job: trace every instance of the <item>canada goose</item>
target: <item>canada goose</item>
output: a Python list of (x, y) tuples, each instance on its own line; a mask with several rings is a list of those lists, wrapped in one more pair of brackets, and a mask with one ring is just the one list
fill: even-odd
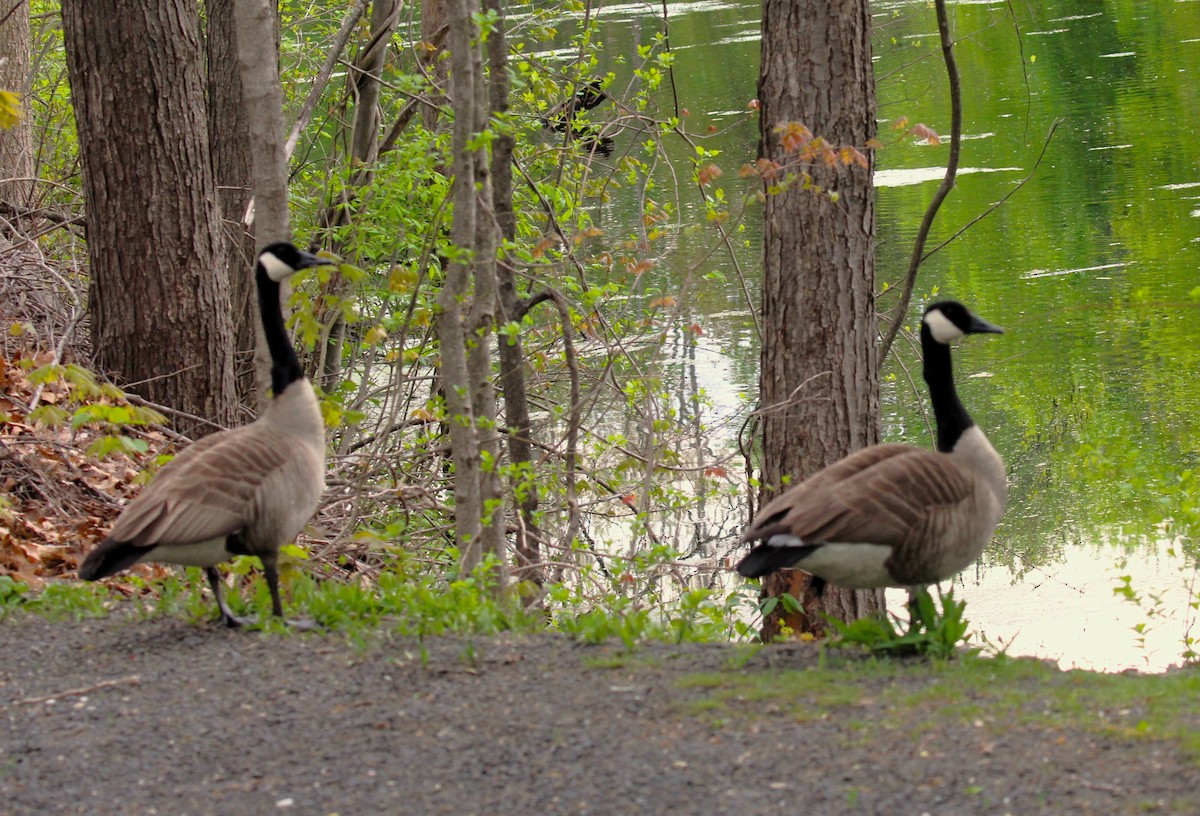
[(987, 545), (1003, 513), (1007, 492), (1005, 466), (981, 429), (971, 419), (959, 399), (953, 381), (949, 343), (970, 333), (1002, 333), (1002, 329), (980, 318), (956, 301), (943, 301), (930, 305), (922, 318), (921, 333), (925, 380), (929, 388), (937, 426), (937, 452), (902, 444), (879, 444), (858, 451), (823, 469), (766, 504), (744, 533), (743, 542), (758, 542), (736, 568), (741, 575), (755, 578), (793, 565), (815, 576), (818, 593), (826, 581), (850, 588), (905, 587), (912, 599), (929, 585), (951, 577), (972, 563)]
[(109, 576), (140, 562), (159, 562), (204, 567), (224, 623), (233, 628), (244, 623), (232, 614), (222, 596), (220, 578), (215, 565), (239, 554), (257, 556), (261, 560), (271, 595), (274, 616), (283, 617), (276, 564), (279, 547), (296, 536), (315, 511), (324, 486), (324, 429), (318, 402), (288, 337), (280, 304), (280, 283), (301, 269), (331, 263), (287, 243), (274, 243), (260, 251), (255, 270), (261, 319), (272, 362), (273, 400), (253, 424), (216, 433), (195, 442), (164, 467), (150, 485), (123, 510), (106, 539), (89, 553), (78, 570), (79, 578), (92, 581)]
[(614, 152), (615, 143), (612, 138), (600, 135), (600, 128), (592, 124), (576, 124), (575, 117), (577, 113), (594, 109), (609, 98), (602, 88), (601, 81), (593, 79), (583, 84), (579, 91), (567, 101), (560, 104), (550, 111), (550, 115), (541, 119), (543, 127), (561, 133), (566, 133), (569, 129), (571, 137), (584, 152), (592, 153), (605, 158)]

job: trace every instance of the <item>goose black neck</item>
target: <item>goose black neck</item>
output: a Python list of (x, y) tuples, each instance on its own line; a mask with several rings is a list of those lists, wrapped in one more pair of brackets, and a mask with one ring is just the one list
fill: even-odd
[(974, 424), (959, 398), (954, 384), (949, 345), (934, 340), (928, 327), (922, 324), (921, 337), (924, 366), (924, 378), (929, 389), (937, 427), (937, 449), (942, 452), (951, 452), (964, 432)]
[(272, 362), (271, 372), (272, 388), (275, 397), (279, 397), (289, 385), (303, 377), (303, 370), (287, 333), (280, 302), (280, 284), (270, 278), (262, 264), (258, 263), (256, 267), (256, 280), (261, 318), (265, 337)]

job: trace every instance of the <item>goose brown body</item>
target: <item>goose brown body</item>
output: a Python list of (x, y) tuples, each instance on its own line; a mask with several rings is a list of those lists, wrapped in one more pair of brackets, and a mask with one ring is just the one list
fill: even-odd
[(105, 540), (87, 556), (78, 573), (87, 581), (105, 577), (144, 560), (211, 568), (238, 553), (273, 558), (281, 543), (292, 540), (312, 516), (324, 487), (324, 446), (320, 411), (310, 383), (300, 379), (275, 400), (255, 423), (210, 435), (188, 447), (161, 470), (148, 488), (127, 506)]
[(881, 444), (862, 449), (823, 469), (766, 504), (745, 531), (742, 540), (756, 544), (736, 568), (745, 577), (758, 577), (783, 568), (798, 567), (824, 580), (849, 588), (904, 587), (914, 591), (955, 575), (978, 558), (990, 540), (1002, 516), (1007, 496), (1006, 472), (1002, 459), (959, 402), (950, 367), (949, 341), (968, 333), (1001, 331), (952, 301), (931, 305), (921, 325), (925, 369), (938, 426), (938, 451), (901, 444)]

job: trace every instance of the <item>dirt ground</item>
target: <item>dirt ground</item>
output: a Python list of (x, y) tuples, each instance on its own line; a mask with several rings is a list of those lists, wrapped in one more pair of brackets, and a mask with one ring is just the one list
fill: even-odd
[[(1110, 739), (1081, 731), (954, 720), (932, 723), (920, 714), (898, 728), (895, 709), (884, 710), (877, 676), (845, 691), (853, 704), (799, 715), (745, 696), (722, 708), (713, 703), (713, 684), (786, 669), (819, 670), (816, 647), (803, 644), (765, 648), (753, 656), (732, 646), (650, 645), (627, 658), (617, 646), (591, 647), (548, 636), (433, 641), (389, 640), (358, 648), (333, 635), (270, 636), (168, 619), (136, 620), (119, 616), (76, 623), (22, 616), (0, 623), (0, 814), (446, 814), (491, 816), (537, 814), (1059, 814), (1200, 813), (1200, 769), (1168, 741)], [(920, 687), (931, 682), (928, 666), (917, 666), (885, 681)]]

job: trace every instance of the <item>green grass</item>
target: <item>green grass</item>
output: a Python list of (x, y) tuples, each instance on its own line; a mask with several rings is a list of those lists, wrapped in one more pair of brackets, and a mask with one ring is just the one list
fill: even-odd
[(112, 591), (102, 585), (71, 582), (50, 582), (39, 592), (31, 592), (28, 586), (7, 576), (0, 576), (0, 621), (18, 611), (32, 612), (52, 620), (76, 620), (92, 617), (101, 617), (107, 614), (115, 602)]
[(823, 716), (868, 720), (874, 729), (903, 729), (920, 734), (950, 723), (968, 724), (1002, 733), (1031, 727), (1073, 729), (1119, 739), (1167, 740), (1176, 743), (1193, 762), (1200, 763), (1200, 673), (1181, 671), (1160, 675), (1104, 674), (1081, 671), (1062, 672), (1035, 660), (978, 657), (953, 662), (880, 660), (828, 661), (822, 669), (701, 673), (682, 678), (678, 687), (706, 690), (697, 701), (687, 704), (690, 713), (727, 724), (765, 716), (789, 716), (800, 722)]

